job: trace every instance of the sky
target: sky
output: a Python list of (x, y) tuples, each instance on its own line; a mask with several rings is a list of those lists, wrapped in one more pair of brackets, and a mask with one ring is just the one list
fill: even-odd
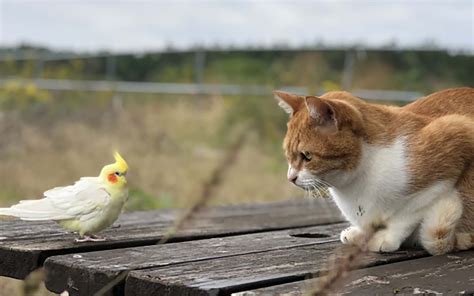
[(305, 46), (322, 43), (332, 46), (343, 46), (361, 45), (367, 47), (378, 47), (396, 43), (399, 48), (419, 47), (428, 44), (435, 44), (441, 48), (474, 52), (474, 0), (402, 0), (304, 1), (300, 0), (286, 1), (240, 1), (220, 0), (210, 1), (196, 0), (192, 1), (176, 0), (172, 1), (50, 0), (0, 0), (0, 46), (13, 46), (24, 43), (50, 47), (55, 49), (88, 52), (100, 51), (125, 52), (140, 52), (170, 48), (183, 49), (195, 46), (211, 47), (217, 45), (224, 47), (232, 46), (236, 47), (255, 46), (271, 47), (275, 45)]

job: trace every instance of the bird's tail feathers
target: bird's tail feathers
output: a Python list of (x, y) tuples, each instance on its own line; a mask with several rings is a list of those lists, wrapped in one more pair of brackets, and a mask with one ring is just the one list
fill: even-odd
[(25, 200), (21, 201), (17, 204), (9, 208), (0, 208), (0, 215), (12, 216), (19, 218), (23, 220), (32, 221), (55, 220), (67, 219), (68, 218), (64, 213), (57, 210), (51, 203), (51, 201), (46, 198), (38, 200)]

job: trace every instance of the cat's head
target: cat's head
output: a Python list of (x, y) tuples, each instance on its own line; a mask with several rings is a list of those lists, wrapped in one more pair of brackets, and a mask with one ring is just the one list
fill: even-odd
[(358, 99), (345, 92), (331, 92), (320, 97), (312, 96), (301, 96), (278, 91), (273, 92), (280, 105), (290, 116), (283, 146), (289, 166), (288, 171), (288, 179), (296, 185), (307, 190), (313, 190), (315, 186), (325, 183), (336, 187), (343, 186), (350, 181), (353, 172), (358, 166), (362, 152), (362, 139), (364, 134), (363, 119), (359, 110), (351, 103)]

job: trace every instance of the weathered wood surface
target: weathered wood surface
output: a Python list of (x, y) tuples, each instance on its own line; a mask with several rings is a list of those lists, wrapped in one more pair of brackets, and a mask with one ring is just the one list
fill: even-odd
[[(45, 263), (47, 288), (55, 292), (68, 290), (70, 295), (91, 295), (125, 271), (128, 276), (110, 291), (108, 295), (224, 295), (276, 295), (285, 293), (300, 295), (308, 285), (308, 276), (320, 276), (327, 268), (327, 259), (338, 250), (344, 254), (346, 246), (342, 247), (338, 240), (340, 230), (348, 225), (342, 220), (337, 209), (326, 203), (314, 202), (292, 202), (212, 208), (199, 214), (185, 230), (177, 234), (172, 241), (163, 245), (155, 245), (171, 226), (178, 215), (176, 211), (160, 211), (125, 214), (119, 220), (120, 227), (106, 230), (103, 234), (109, 237), (108, 242), (74, 243), (72, 236), (53, 223), (30, 223), (18, 221), (0, 221), (0, 273), (23, 278), (30, 271)], [(395, 293), (402, 295), (440, 293), (447, 295), (463, 292), (474, 293), (474, 251), (435, 257), (430, 257), (422, 250), (404, 250), (385, 254), (366, 253), (361, 260), (360, 269), (351, 273), (341, 293), (360, 295), (383, 295)]]
[[(68, 289), (70, 295), (91, 295), (115, 278), (122, 271), (170, 266), (178, 264), (182, 264), (253, 253), (256, 257), (260, 253), (275, 250), (284, 250), (298, 246), (309, 246), (338, 241), (340, 231), (349, 225), (345, 223), (335, 224), (279, 231), (273, 231), (228, 237), (150, 246), (101, 251), (50, 257), (45, 261), (45, 267), (47, 274), (46, 285), (49, 290), (58, 293)], [(123, 282), (114, 288), (114, 295), (123, 295)]]
[[(78, 243), (74, 242), (75, 236), (65, 231), (53, 222), (0, 221), (0, 275), (22, 279), (32, 271), (41, 266), (47, 257), (55, 255), (139, 246), (156, 244), (173, 223), (180, 213), (176, 211), (154, 211), (123, 214), (117, 222), (120, 227), (110, 228), (100, 234), (109, 238), (104, 242), (92, 242)], [(193, 220), (193, 225), (175, 236), (172, 241), (181, 241), (224, 236), (317, 225), (343, 221), (337, 209), (329, 203), (304, 201), (290, 201), (259, 205), (244, 205), (212, 208), (199, 214), (197, 218)]]
[[(337, 291), (338, 295), (461, 295), (474, 295), (474, 251), (468, 251), (448, 255), (429, 257), (363, 269), (352, 272)], [(295, 282), (242, 292), (234, 293), (233, 296), (260, 296), (284, 294), (289, 295), (304, 295), (305, 290), (314, 283), (310, 280)]]
[[(153, 268), (142, 270), (132, 271), (126, 279), (125, 290), (125, 295), (224, 295), (231, 293), (305, 279), (309, 276), (319, 274), (326, 269), (326, 261), (336, 248), (340, 247), (340, 242), (317, 244), (305, 246), (297, 246), (288, 248), (215, 259), (199, 261), (159, 268)], [(426, 256), (426, 252), (414, 250), (410, 251), (400, 251), (384, 254), (368, 253), (363, 256), (361, 266), (370, 266), (384, 264)]]

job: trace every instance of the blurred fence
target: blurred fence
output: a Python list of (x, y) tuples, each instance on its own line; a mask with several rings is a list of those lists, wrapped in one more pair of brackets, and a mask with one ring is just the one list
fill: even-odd
[[(137, 93), (160, 94), (175, 94), (198, 95), (241, 95), (264, 96), (270, 95), (273, 89), (269, 86), (257, 85), (241, 85), (219, 84), (183, 83), (136, 82), (120, 81), (72, 80), (40, 79), (28, 80), (24, 79), (0, 79), (0, 86), (4, 85), (10, 81), (14, 81), (21, 84), (34, 83), (37, 88), (58, 91), (110, 91), (122, 93)], [(287, 91), (302, 94), (307, 92), (307, 89), (303, 87), (284, 87), (283, 89)]]
[[(262, 85), (243, 85), (221, 84), (187, 83), (170, 83), (148, 82), (140, 82), (92, 80), (69, 80), (47, 79), (35, 79), (31, 80), (10, 78), (11, 79), (0, 79), (0, 88), (12, 81), (24, 85), (34, 83), (37, 88), (42, 89), (56, 91), (80, 91), (103, 92), (108, 91), (122, 93), (172, 94), (199, 95), (225, 95), (272, 96), (273, 87)], [(355, 89), (350, 92), (357, 96), (369, 100), (392, 101), (398, 101), (407, 102), (412, 101), (422, 96), (420, 92), (388, 90), (373, 90)], [(278, 89), (298, 94), (309, 94), (308, 88), (297, 86), (278, 87)], [(325, 90), (321, 90), (316, 94), (322, 94)]]
[[(133, 54), (83, 54), (46, 52), (42, 53), (16, 50), (11, 52), (0, 54), (0, 62), (15, 61), (32, 61), (36, 63), (33, 79), (20, 79), (16, 77), (0, 77), (0, 87), (13, 80), (21, 84), (33, 83), (40, 89), (56, 91), (87, 91), (96, 92), (111, 91), (119, 93), (175, 94), (194, 95), (224, 95), (257, 96), (271, 96), (274, 88), (268, 85), (209, 84), (203, 83), (206, 60), (206, 50), (177, 51), (181, 53), (192, 53), (194, 57), (194, 83), (133, 82), (116, 80), (116, 61), (118, 57)], [(352, 92), (356, 96), (369, 100), (409, 102), (421, 97), (422, 93), (411, 91), (360, 89), (351, 89), (354, 72), (354, 65), (358, 55), (364, 55), (369, 49), (345, 48), (321, 48), (307, 51), (320, 51), (335, 50), (344, 52), (345, 57), (342, 71), (341, 88)], [(46, 62), (77, 59), (85, 60), (98, 58), (105, 59), (105, 71), (104, 80), (78, 80), (56, 79), (40, 79)], [(285, 86), (278, 89), (299, 94), (310, 94), (308, 87), (296, 86)], [(177, 53), (174, 51), (164, 51), (159, 54)], [(315, 93), (321, 94), (326, 91), (322, 89)], [(389, 48), (383, 51), (391, 51)], [(284, 49), (287, 51), (292, 49)]]

